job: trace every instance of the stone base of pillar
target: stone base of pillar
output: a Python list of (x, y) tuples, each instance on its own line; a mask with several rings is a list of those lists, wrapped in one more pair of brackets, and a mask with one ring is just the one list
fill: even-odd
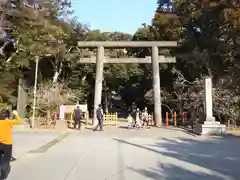
[(204, 124), (197, 123), (195, 126), (194, 131), (196, 134), (203, 135), (214, 135), (221, 136), (226, 134), (226, 126), (223, 124), (219, 124), (221, 123), (217, 121), (216, 122), (214, 117), (210, 117), (212, 118), (207, 118), (207, 119), (204, 123)]

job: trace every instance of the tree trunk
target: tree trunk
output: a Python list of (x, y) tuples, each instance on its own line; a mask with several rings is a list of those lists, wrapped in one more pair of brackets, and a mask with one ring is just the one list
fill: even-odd
[(48, 110), (47, 113), (47, 123), (51, 121), (51, 110)]
[(105, 95), (105, 112), (108, 113), (109, 112), (108, 105), (108, 94), (106, 90)]
[(58, 69), (57, 67), (53, 77), (53, 83), (56, 83), (58, 79), (60, 74), (61, 74), (63, 65), (61, 61), (60, 66)]

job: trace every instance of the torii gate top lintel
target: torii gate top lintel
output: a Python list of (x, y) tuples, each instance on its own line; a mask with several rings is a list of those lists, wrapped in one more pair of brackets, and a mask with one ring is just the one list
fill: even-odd
[(177, 41), (79, 41), (78, 43), (78, 47), (83, 48), (99, 47), (101, 46), (107, 48), (119, 48), (142, 47), (142, 48), (147, 47), (151, 47), (155, 46), (160, 47), (177, 47)]

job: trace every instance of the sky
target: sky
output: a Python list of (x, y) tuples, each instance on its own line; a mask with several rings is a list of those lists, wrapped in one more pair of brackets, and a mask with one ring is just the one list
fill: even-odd
[(115, 0), (72, 0), (72, 6), (74, 11), (74, 15), (77, 17), (80, 22), (90, 25), (90, 29), (98, 29), (105, 32), (114, 31), (123, 32), (127, 33), (134, 34), (136, 31), (143, 23), (150, 24), (157, 6), (157, 0), (123, 0), (119, 1)]

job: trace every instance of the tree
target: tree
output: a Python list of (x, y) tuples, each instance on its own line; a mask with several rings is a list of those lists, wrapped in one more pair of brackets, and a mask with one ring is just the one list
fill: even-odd
[(6, 15), (8, 11), (7, 7), (8, 3), (8, 2), (4, 0), (0, 2), (0, 75), (1, 80), (0, 81), (1, 85), (0, 90), (0, 102), (8, 103), (10, 102), (14, 102), (15, 99), (13, 95), (14, 90), (13, 89), (17, 87), (13, 85), (13, 84), (15, 80), (14, 73), (11, 72), (11, 67), (9, 68), (5, 63), (6, 58), (9, 56), (9, 51), (10, 53), (13, 49), (13, 45), (11, 40), (10, 40), (8, 35), (5, 29), (7, 26), (7, 22)]
[[(239, 66), (238, 54), (237, 50), (239, 45), (239, 38), (237, 34), (239, 27), (238, 22), (240, 18), (237, 7), (240, 5), (234, 1), (223, 1), (219, 2), (206, 0), (207, 1), (176, 1), (176, 10), (183, 28), (183, 41), (180, 56), (182, 62), (184, 61), (182, 68), (192, 79), (201, 77), (206, 75), (212, 77), (214, 81), (214, 88), (216, 89), (216, 93), (214, 101), (215, 107), (215, 113), (220, 117), (223, 112), (221, 109), (226, 109), (223, 111), (228, 112), (228, 109), (233, 109), (237, 112), (236, 100), (239, 102), (238, 98), (233, 98), (234, 102), (231, 107), (222, 101), (218, 100), (232, 97), (229, 96), (236, 96), (239, 91), (238, 85), (237, 87), (235, 82), (239, 81), (237, 74)], [(228, 118), (233, 118), (233, 114), (228, 113)]]
[[(4, 101), (16, 95), (16, 93), (18, 78), (22, 78), (26, 79), (29, 85), (33, 85), (34, 79), (33, 79), (35, 71), (35, 56), (40, 56), (40, 61), (39, 65), (40, 71), (40, 75), (39, 79), (46, 80), (52, 79), (55, 82), (66, 76), (68, 70), (70, 59), (75, 57), (76, 53), (71, 51), (73, 45), (71, 44), (70, 37), (74, 32), (73, 26), (66, 19), (62, 19), (63, 15), (69, 14), (69, 10), (70, 4), (64, 0), (59, 1), (42, 1), (37, 4), (23, 4), (19, 0), (5, 7), (5, 19), (10, 23), (4, 24), (5, 32), (14, 37), (14, 43), (16, 46), (15, 52), (8, 49), (5, 61), (1, 61), (1, 65), (0, 67), (1, 75), (5, 77), (1, 79), (1, 96), (4, 97)], [(8, 90), (12, 87), (13, 91)]]
[[(178, 48), (173, 50), (165, 49), (160, 49), (160, 53), (164, 55), (177, 56), (176, 70), (186, 79), (182, 82), (178, 75), (172, 71), (172, 65), (168, 65), (162, 68), (161, 77), (161, 87), (170, 94), (163, 93), (162, 96), (166, 98), (167, 103), (173, 106), (177, 106), (179, 110), (185, 108), (194, 115), (201, 113), (194, 110), (199, 110), (203, 111), (203, 80), (205, 76), (210, 76), (213, 78), (214, 96), (213, 100), (215, 105), (214, 112), (218, 118), (222, 118), (223, 114), (221, 109), (225, 109), (225, 113), (228, 118), (236, 118), (236, 114), (230, 113), (227, 109), (233, 109), (238, 114), (239, 109), (236, 102), (240, 103), (238, 97), (239, 87), (239, 70), (238, 51), (238, 37), (237, 33), (239, 30), (238, 22), (240, 17), (238, 14), (238, 8), (239, 4), (234, 1), (222, 1), (220, 2), (207, 0), (203, 1), (175, 0), (173, 5), (170, 1), (159, 0), (157, 6), (156, 12), (151, 25), (145, 25), (137, 31), (133, 37), (133, 40), (173, 40), (179, 42)], [(129, 53), (139, 57), (143, 57), (151, 53), (151, 49), (138, 49), (134, 51), (129, 51)], [(219, 100), (232, 97), (235, 101), (228, 106), (222, 101)], [(144, 94), (148, 101), (151, 102), (151, 88)], [(191, 82), (197, 82), (192, 85)]]
[[(64, 84), (58, 83), (52, 84), (52, 82), (46, 82), (48, 83), (40, 84), (38, 87), (36, 95), (36, 108), (38, 116), (39, 117), (43, 116), (47, 117), (48, 120), (50, 120), (50, 116), (52, 112), (57, 110), (58, 109), (60, 105), (65, 104), (71, 103), (75, 103), (80, 99), (81, 99), (83, 95), (82, 93), (78, 92), (77, 97), (76, 95), (74, 91), (73, 91)], [(33, 92), (31, 92), (30, 95), (31, 98), (29, 103), (30, 107), (32, 107), (33, 99)]]

